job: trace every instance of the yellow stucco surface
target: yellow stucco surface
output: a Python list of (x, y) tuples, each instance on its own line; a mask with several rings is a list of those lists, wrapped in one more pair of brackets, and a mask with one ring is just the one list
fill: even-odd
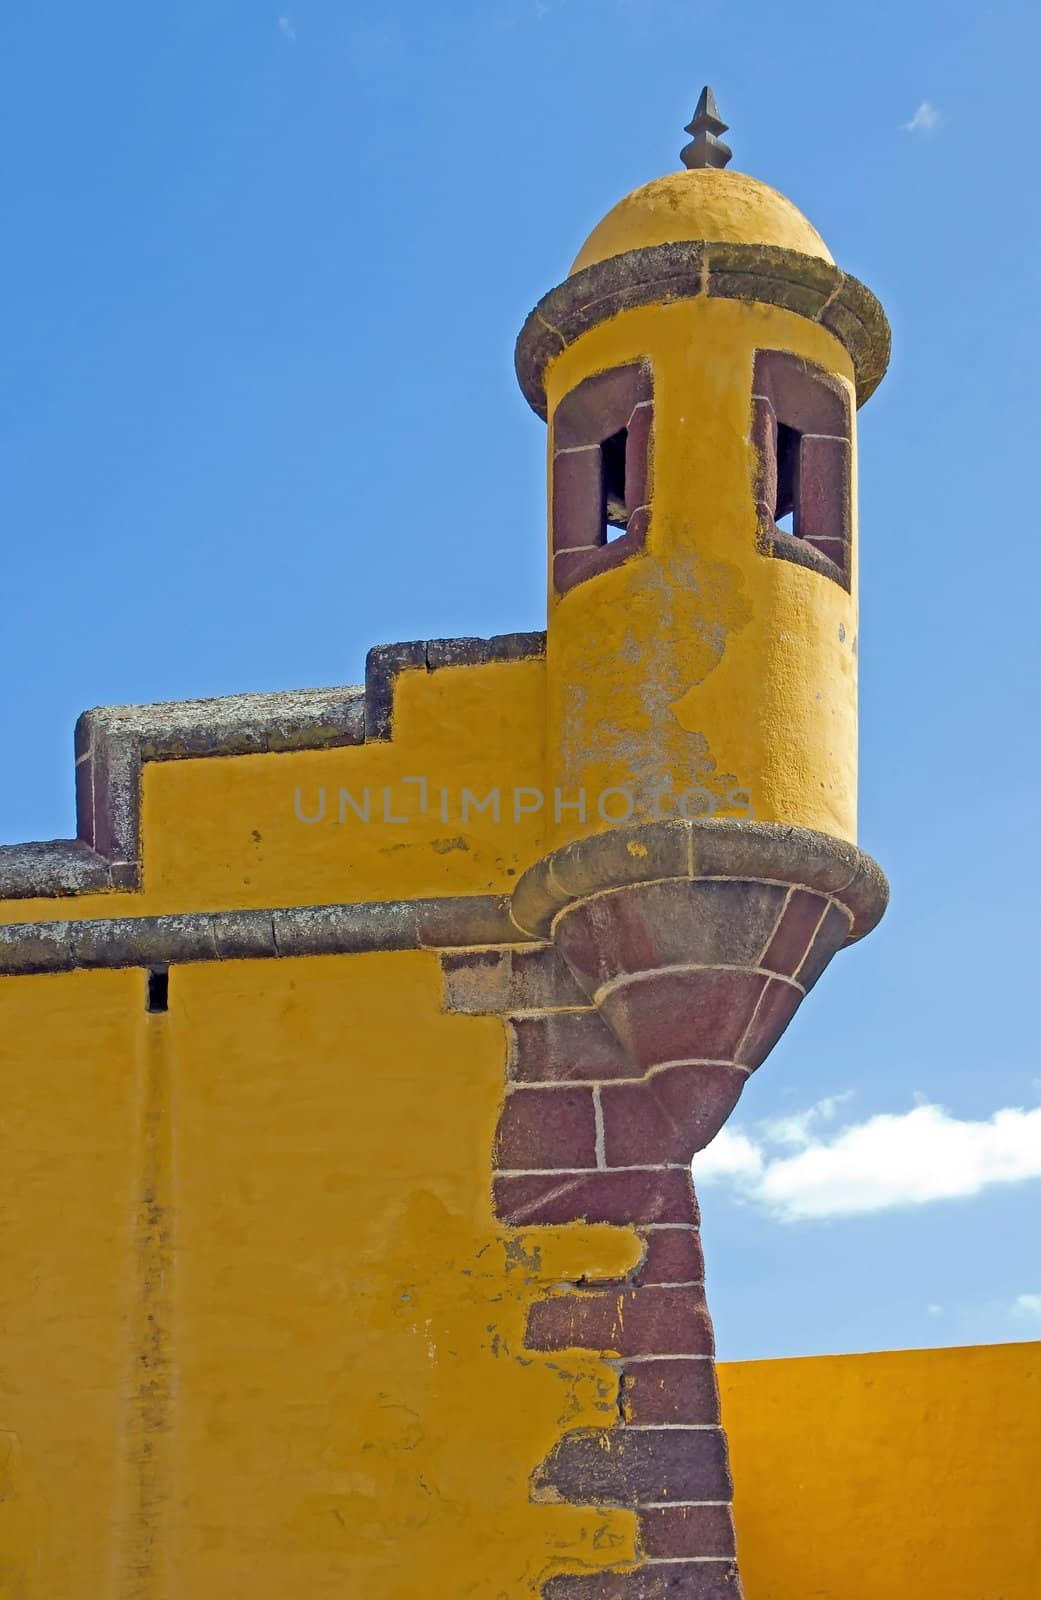
[(141, 971), (0, 980), (7, 1029), (1, 1055), (4, 1296), (0, 1374), (0, 1600), (314, 1599), (322, 1595), (407, 1600), (438, 1594), (504, 1600), (535, 1594), (547, 1571), (632, 1557), (635, 1525), (629, 1513), (529, 1502), (528, 1477), (564, 1431), (617, 1416), (614, 1372), (592, 1355), (534, 1356), (520, 1348), (528, 1303), (566, 1276), (623, 1274), (639, 1254), (628, 1230), (579, 1228), (510, 1235), (493, 1221), (489, 1157), (504, 1084), (505, 1037), (499, 1021), (444, 1015), (437, 957), (411, 953), (176, 968), (167, 1015), (146, 1016)]
[[(753, 359), (757, 348), (788, 350), (829, 370), (853, 391), (851, 358), (828, 332), (784, 310), (741, 302), (700, 298), (628, 311), (592, 329), (553, 361), (546, 376), (550, 411), (586, 376), (631, 362), (649, 360), (653, 371), (655, 428), (651, 522), (645, 552), (549, 600), (547, 750), (568, 795), (583, 786), (591, 798), (615, 787), (628, 788), (651, 815), (649, 795), (660, 789), (671, 795), (660, 814), (675, 815), (680, 797), (693, 785), (709, 798), (688, 801), (690, 815), (711, 802), (711, 814), (799, 824), (854, 841), (856, 833), (857, 669), (856, 545), (852, 594), (819, 573), (762, 554), (756, 546), (755, 453), (750, 438)], [(620, 798), (582, 823), (575, 812), (562, 813), (554, 842), (607, 826)]]
[(140, 971), (0, 980), (0, 1263), (0, 1598), (7, 1600), (108, 1596), (114, 1529), (125, 1502), (126, 1483), (120, 1468), (120, 1449), (132, 1379), (127, 1325), (135, 1292), (131, 1256), (138, 1120), (138, 1081), (133, 1065), (145, 1042)]
[(757, 179), (737, 171), (705, 168), (691, 171), (677, 171), (643, 185), (618, 202), (592, 232), (571, 267), (572, 273), (629, 250), (685, 240), (706, 240), (731, 243), (768, 244), (791, 249), (832, 262), (832, 257), (819, 233), (787, 197)]
[(1041, 1343), (724, 1364), (719, 1370), (724, 1420), (730, 1439), (740, 1557), (747, 1600), (984, 1600), (1035, 1600), (1041, 1590), (1041, 1519), (1038, 1515), (1038, 1483), (1041, 1478)]

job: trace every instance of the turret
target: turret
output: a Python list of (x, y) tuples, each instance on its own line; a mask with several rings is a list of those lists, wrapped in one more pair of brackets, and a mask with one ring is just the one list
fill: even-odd
[(713, 1135), (833, 954), (874, 926), (886, 903), (880, 870), (856, 849), (857, 714), (856, 411), (882, 378), (889, 354), (888, 324), (874, 295), (835, 264), (821, 236), (787, 198), (754, 178), (726, 169), (725, 125), (707, 88), (690, 125), (684, 170), (646, 184), (622, 200), (591, 233), (564, 282), (542, 298), (519, 336), (516, 367), (524, 394), (549, 426), (547, 790), (552, 852), (519, 880), (512, 915), (523, 931), (552, 939), (671, 1115), (682, 1104), (695, 1150)]

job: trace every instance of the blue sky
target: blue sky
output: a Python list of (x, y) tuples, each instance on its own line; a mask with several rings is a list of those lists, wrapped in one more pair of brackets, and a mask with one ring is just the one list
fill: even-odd
[(457, 0), (451, 5), (186, 0), (169, 7), (36, 0), (6, 19), (0, 70), (5, 337), (0, 402), (0, 523), (4, 537), (6, 782), (0, 795), (0, 838), (17, 841), (73, 831), (71, 727), (85, 705), (358, 681), (370, 642), (540, 627), (544, 616), (543, 432), (515, 390), (512, 342), (531, 303), (560, 277), (591, 225), (630, 187), (673, 167), (701, 83), (714, 84), (738, 167), (781, 187), (823, 231), (840, 263), (875, 288), (894, 323), (894, 364), (861, 419), (862, 842), (891, 875), (894, 904), (876, 935), (838, 960), (750, 1090), (702, 1191), (720, 1351), (739, 1356), (1041, 1337), (1041, 1082), (1035, 961), (1038, 886), (1037, 387), (1036, 8), (1016, 0), (990, 15), (966, 0), (848, 8), (651, 0)]

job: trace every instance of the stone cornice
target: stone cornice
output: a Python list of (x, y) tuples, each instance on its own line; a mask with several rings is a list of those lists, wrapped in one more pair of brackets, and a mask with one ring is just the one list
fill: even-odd
[(0, 926), (0, 976), (130, 967), (163, 968), (187, 963), (429, 949), (438, 950), (519, 944), (526, 941), (509, 920), (508, 898), (485, 895), (151, 916), (35, 922)]
[(875, 861), (849, 842), (793, 825), (721, 818), (717, 820), (672, 820), (613, 829), (565, 845), (531, 867), (519, 878), (512, 897), (512, 916), (516, 926), (532, 939), (550, 938), (556, 917), (580, 899), (642, 883), (678, 879), (752, 879), (800, 887), (833, 898), (847, 910), (851, 924), (850, 941), (861, 938), (879, 922), (888, 902), (888, 884)]
[(638, 249), (601, 261), (572, 275), (543, 298), (527, 318), (516, 345), (516, 370), (523, 394), (537, 414), (546, 418), (545, 373), (550, 362), (584, 333), (620, 312), (651, 304), (705, 296), (752, 301), (784, 308), (824, 327), (840, 341), (850, 355), (855, 371), (858, 406), (868, 398), (885, 374), (890, 352), (890, 329), (880, 303), (866, 286), (828, 261), (779, 247), (691, 240)]

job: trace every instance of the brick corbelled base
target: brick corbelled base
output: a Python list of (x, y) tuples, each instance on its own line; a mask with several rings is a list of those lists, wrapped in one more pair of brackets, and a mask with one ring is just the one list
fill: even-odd
[(577, 1430), (561, 1439), (532, 1477), (532, 1497), (631, 1508), (638, 1514), (639, 1562), (628, 1570), (555, 1576), (543, 1588), (548, 1600), (740, 1600), (727, 1447), (721, 1423), (691, 1159), (720, 1129), (743, 1090), (839, 947), (872, 928), (886, 906), (885, 882), (874, 863), (846, 843), (795, 828), (736, 822), (675, 822), (612, 830), (563, 848), (525, 873), (514, 892), (510, 915), (529, 942), (444, 955), (447, 1008), (503, 1016), (509, 1036), (508, 1085), (495, 1139), (493, 1187), (497, 1215), (513, 1228), (582, 1222), (634, 1227), (644, 1244), (640, 1264), (620, 1283), (569, 1283), (530, 1309), (525, 1346), (544, 1353), (583, 1348), (600, 1353), (618, 1372), (618, 1421), (610, 1428)]
[[(565, 846), (524, 874), (513, 896), (513, 919), (531, 935), (549, 935), (585, 997), (592, 1002), (631, 1062), (630, 1079), (602, 1088), (596, 1105), (604, 1165), (632, 1168), (669, 1161), (683, 1163), (712, 1139), (733, 1109), (749, 1076), (765, 1059), (836, 952), (875, 923), (886, 905), (885, 881), (872, 861), (846, 843), (794, 828), (723, 821), (707, 823), (673, 822), (614, 830)], [(576, 1131), (590, 1120), (577, 1098), (569, 1109)]]

